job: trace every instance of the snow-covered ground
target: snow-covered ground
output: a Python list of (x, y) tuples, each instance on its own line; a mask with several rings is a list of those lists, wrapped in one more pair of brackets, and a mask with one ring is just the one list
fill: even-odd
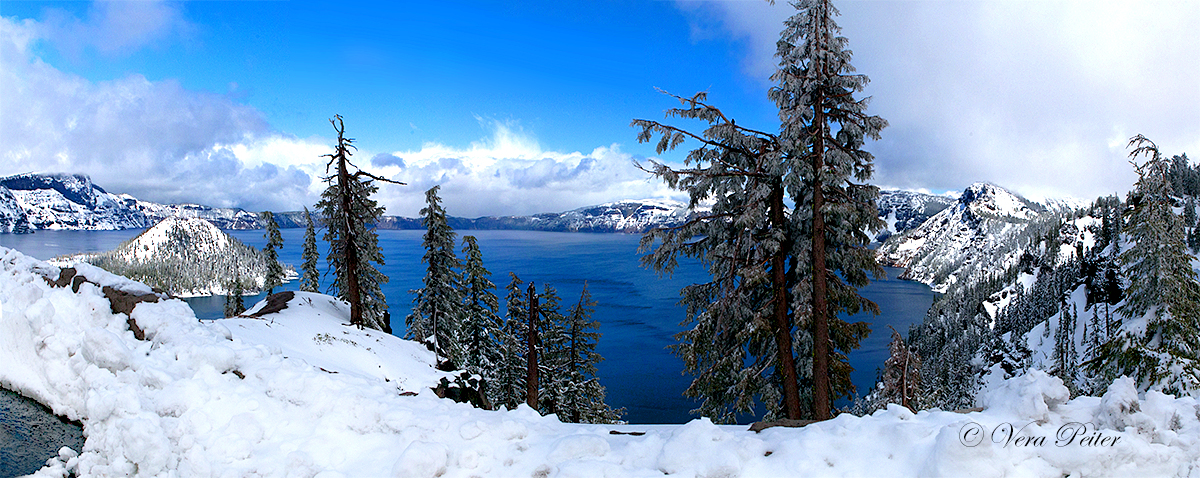
[[(419, 346), (388, 335), (346, 327), (345, 306), (318, 294), (298, 294), (281, 313), (213, 322), (198, 322), (184, 302), (173, 300), (138, 304), (131, 316), (145, 332), (145, 341), (134, 338), (123, 314), (113, 314), (99, 286), (84, 282), (77, 291), (50, 286), (42, 277), (57, 277), (58, 268), (0, 247), (0, 384), (46, 403), (57, 413), (83, 422), (87, 439), (82, 451), (64, 449), (37, 475), (205, 477), (275, 476), (284, 477), (652, 477), (927, 476), (1200, 476), (1200, 408), (1194, 398), (1174, 398), (1151, 391), (1139, 398), (1129, 380), (1117, 380), (1103, 397), (1072, 398), (1059, 380), (1037, 371), (1001, 383), (982, 394), (982, 412), (909, 411), (896, 405), (867, 417), (843, 416), (801, 428), (772, 428), (759, 433), (698, 419), (684, 425), (572, 425), (523, 407), (512, 411), (484, 411), (437, 397), (428, 387), (445, 374), (432, 369), (433, 356)], [(141, 294), (148, 288), (96, 269), (80, 270), (91, 282)]]

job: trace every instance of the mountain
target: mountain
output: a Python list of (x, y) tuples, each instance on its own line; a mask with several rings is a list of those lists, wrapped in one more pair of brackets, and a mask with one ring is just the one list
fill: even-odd
[[(267, 265), (265, 255), (260, 251), (246, 245), (224, 232), (205, 219), (169, 217), (111, 251), (77, 255), (60, 259), (56, 262), (87, 262), (113, 273), (125, 276), (179, 296), (226, 294), (234, 281), (240, 280), (248, 293), (263, 288)], [(287, 276), (295, 276), (294, 270), (285, 266)]]
[(879, 216), (884, 219), (888, 228), (876, 235), (876, 242), (883, 242), (892, 235), (913, 229), (923, 224), (927, 220), (956, 202), (956, 198), (945, 195), (936, 195), (914, 191), (896, 190), (882, 190), (877, 203)]
[(944, 292), (951, 284), (975, 275), (999, 272), (1016, 263), (1020, 256), (1020, 246), (1031, 225), (1052, 221), (1059, 215), (1074, 209), (1075, 203), (1068, 201), (1055, 201), (1048, 204), (1031, 201), (994, 184), (980, 182), (970, 185), (953, 204), (924, 221), (921, 225), (891, 237), (878, 248), (878, 256), (881, 264), (908, 269), (902, 277), (931, 285), (935, 291)]
[(0, 178), (0, 232), (32, 232), (38, 230), (112, 230), (146, 228), (168, 217), (187, 217), (205, 219), (222, 229), (253, 229), (260, 228), (256, 214), (239, 209), (210, 207), (192, 204), (165, 205), (137, 199), (127, 194), (113, 194), (94, 184), (88, 176), (76, 174), (42, 174), (29, 173)]

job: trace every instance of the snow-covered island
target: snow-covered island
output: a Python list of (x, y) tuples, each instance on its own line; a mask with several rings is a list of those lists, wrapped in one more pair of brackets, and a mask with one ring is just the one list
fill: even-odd
[[(96, 265), (106, 270), (133, 278), (180, 297), (230, 294), (236, 281), (246, 291), (258, 291), (266, 289), (268, 258), (264, 252), (246, 245), (223, 231), (206, 219), (177, 217), (172, 216), (164, 219), (111, 251), (73, 255), (54, 259), (54, 263), (64, 266), (72, 266), (81, 262)], [(284, 281), (294, 280), (297, 276), (293, 266), (283, 266)]]
[(347, 327), (347, 306), (325, 295), (298, 293), (279, 312), (253, 317), (263, 303), (239, 318), (201, 323), (184, 302), (173, 299), (138, 303), (129, 314), (113, 311), (105, 291), (117, 290), (136, 297), (152, 293), (147, 286), (81, 264), (77, 288), (54, 286), (61, 269), (6, 248), (0, 251), (0, 385), (47, 404), (55, 413), (83, 423), (87, 439), (82, 450), (63, 449), (36, 476), (89, 476), (514, 477), (591, 477), (974, 476), (1190, 476), (1200, 471), (1200, 406), (1193, 397), (1177, 398), (1152, 391), (1139, 396), (1130, 379), (1117, 380), (1102, 397), (1070, 397), (1060, 380), (1035, 370), (980, 393), (982, 410), (962, 413), (934, 410), (916, 412), (894, 405), (863, 418), (847, 414), (799, 428), (772, 427), (757, 433), (742, 426), (718, 426), (702, 418), (683, 425), (567, 425), (524, 406), (512, 411), (486, 411), (438, 397), (430, 387), (449, 373), (433, 369), (434, 356), (422, 346), (383, 333)]

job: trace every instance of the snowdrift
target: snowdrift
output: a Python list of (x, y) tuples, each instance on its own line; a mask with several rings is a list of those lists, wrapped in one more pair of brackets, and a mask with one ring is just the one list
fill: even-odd
[(281, 313), (263, 316), (200, 323), (183, 301), (173, 300), (138, 304), (131, 315), (144, 332), (144, 340), (135, 339), (124, 314), (114, 314), (97, 283), (139, 294), (148, 288), (96, 269), (79, 271), (90, 280), (77, 288), (51, 286), (44, 277), (57, 277), (58, 268), (0, 247), (0, 384), (49, 405), (56, 413), (83, 422), (87, 439), (82, 450), (63, 449), (37, 475), (205, 477), (214, 476), (322, 477), (635, 477), (938, 476), (1195, 476), (1200, 474), (1200, 408), (1195, 400), (1150, 392), (1139, 398), (1130, 380), (1117, 380), (1103, 397), (1070, 398), (1060, 380), (1036, 371), (1002, 383), (984, 395), (985, 410), (966, 414), (938, 411), (912, 412), (894, 405), (865, 418), (846, 415), (802, 428), (771, 428), (759, 433), (698, 419), (684, 425), (572, 425), (523, 407), (512, 411), (486, 411), (439, 398), (428, 388), (442, 373), (432, 369), (433, 356), (419, 346), (387, 335), (347, 327), (344, 304), (318, 294), (298, 294)]

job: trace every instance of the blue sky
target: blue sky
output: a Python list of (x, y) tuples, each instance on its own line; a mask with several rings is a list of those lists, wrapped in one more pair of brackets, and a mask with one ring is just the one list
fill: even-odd
[[(453, 215), (518, 214), (563, 210), (618, 199), (675, 195), (631, 165), (655, 154), (651, 146), (636, 144), (631, 118), (658, 118), (672, 103), (654, 88), (688, 95), (703, 90), (739, 122), (771, 130), (779, 125), (767, 95), (774, 42), (791, 6), (760, 1), (373, 2), (229, 1), (3, 2), (0, 17), (0, 175), (32, 171), (85, 173), (109, 190), (161, 202), (195, 202), (252, 209), (292, 210), (315, 203), (332, 134), (327, 118), (340, 113), (359, 147), (358, 165), (411, 184), (405, 187), (386, 186), (379, 197), (391, 214), (415, 216), (427, 188), (440, 183), (448, 208)], [(872, 111), (892, 123), (870, 148), (876, 155), (878, 185), (954, 191), (985, 179), (1033, 197), (1072, 196), (1085, 199), (1126, 190), (1133, 181), (1123, 140), (1140, 132), (1158, 141), (1167, 154), (1200, 153), (1200, 2), (896, 1), (837, 2), (857, 68), (871, 78)]]

